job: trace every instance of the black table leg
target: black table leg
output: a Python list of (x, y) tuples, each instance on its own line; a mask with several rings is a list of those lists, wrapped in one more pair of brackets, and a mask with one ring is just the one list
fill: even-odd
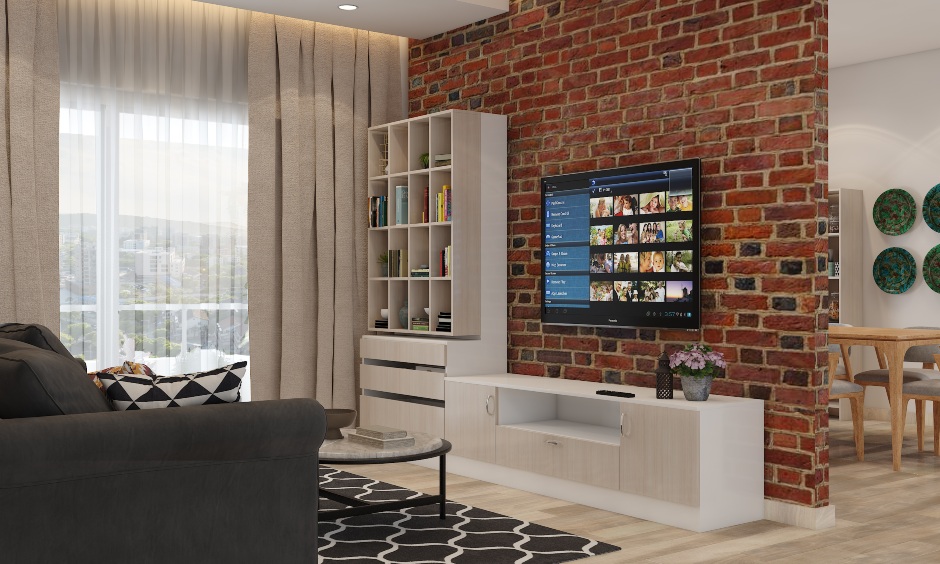
[(446, 454), (442, 454), (440, 457), (439, 470), (439, 477), (440, 485), (439, 483), (440, 506), (440, 519), (444, 521), (445, 517), (446, 491)]

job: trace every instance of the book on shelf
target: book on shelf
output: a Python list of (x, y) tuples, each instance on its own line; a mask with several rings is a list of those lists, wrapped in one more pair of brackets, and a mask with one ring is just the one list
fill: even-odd
[(416, 269), (411, 269), (410, 273), (411, 277), (421, 277), (426, 278), (430, 276), (430, 270), (427, 268), (418, 268)]
[(377, 329), (388, 329), (389, 327), (388, 320), (384, 319), (376, 319), (374, 322), (374, 328)]
[(399, 250), (395, 249), (390, 249), (388, 252), (389, 278), (406, 277), (408, 272), (407, 268), (408, 260), (407, 249), (403, 249)]
[(449, 185), (444, 185), (441, 192), (436, 194), (436, 209), (435, 222), (447, 222), (451, 221), (451, 210), (452, 190)]
[(408, 186), (395, 186), (396, 208), (396, 224), (403, 225), (409, 223), (408, 218)]
[(425, 187), (424, 192), (422, 214), (422, 223), (430, 223), (429, 193), (429, 187)]
[(452, 161), (452, 154), (448, 153), (449, 154), (438, 154), (434, 156), (434, 167), (445, 166), (450, 165)]

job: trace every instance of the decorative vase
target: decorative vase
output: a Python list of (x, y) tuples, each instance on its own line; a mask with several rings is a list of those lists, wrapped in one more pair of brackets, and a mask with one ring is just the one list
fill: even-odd
[(387, 278), (388, 276), (388, 264), (387, 262), (385, 263), (380, 263), (380, 269), (381, 277), (383, 277)]
[(408, 303), (406, 299), (403, 306), (400, 309), (398, 313), (399, 320), (403, 329), (409, 329), (408, 318)]
[(681, 385), (685, 399), (689, 401), (705, 401), (708, 399), (713, 378), (713, 376), (699, 377), (681, 375)]

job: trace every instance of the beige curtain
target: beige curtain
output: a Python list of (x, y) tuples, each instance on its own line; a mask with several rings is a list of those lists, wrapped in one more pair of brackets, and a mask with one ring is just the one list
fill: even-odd
[(0, 322), (36, 322), (57, 330), (59, 315), (58, 238), (58, 159), (59, 83), (56, 3), (45, 0), (0, 0), (0, 153)]
[(249, 298), (251, 321), (252, 399), (314, 397), (327, 407), (355, 407), (357, 390), (358, 340), (366, 329), (367, 127), (403, 118), (400, 79), (399, 38), (391, 36), (253, 12), (249, 28), (249, 133), (250, 137), (248, 237), (249, 257)]

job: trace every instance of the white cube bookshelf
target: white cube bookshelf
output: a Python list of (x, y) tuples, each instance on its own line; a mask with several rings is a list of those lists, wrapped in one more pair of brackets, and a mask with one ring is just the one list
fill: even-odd
[[(505, 324), (507, 125), (505, 116), (458, 110), (451, 110), (369, 128), (369, 197), (385, 196), (387, 202), (386, 225), (369, 229), (368, 246), (369, 270), (369, 328), (378, 333), (392, 333), (438, 337), (480, 337), (488, 317)], [(382, 276), (378, 257), (384, 252), (407, 250), (407, 262), (400, 268), (397, 276)], [(436, 215), (435, 202), (446, 186), (451, 190), (451, 220), (442, 222)], [(407, 185), (408, 213), (400, 219), (395, 189)], [(441, 269), (440, 252), (449, 245), (451, 249), (451, 268), (447, 276)], [(438, 331), (438, 315), (442, 312), (451, 312), (451, 331)], [(412, 318), (429, 317), (430, 331), (412, 329)], [(389, 311), (388, 328), (376, 328), (375, 322), (386, 307)], [(434, 166), (437, 155), (451, 155), (449, 164)], [(429, 268), (428, 277), (412, 276), (413, 271), (425, 265)], [(400, 323), (399, 312), (407, 299), (407, 324)], [(429, 166), (425, 168), (421, 156), (429, 154)], [(425, 189), (428, 193), (427, 216), (424, 207)]]

